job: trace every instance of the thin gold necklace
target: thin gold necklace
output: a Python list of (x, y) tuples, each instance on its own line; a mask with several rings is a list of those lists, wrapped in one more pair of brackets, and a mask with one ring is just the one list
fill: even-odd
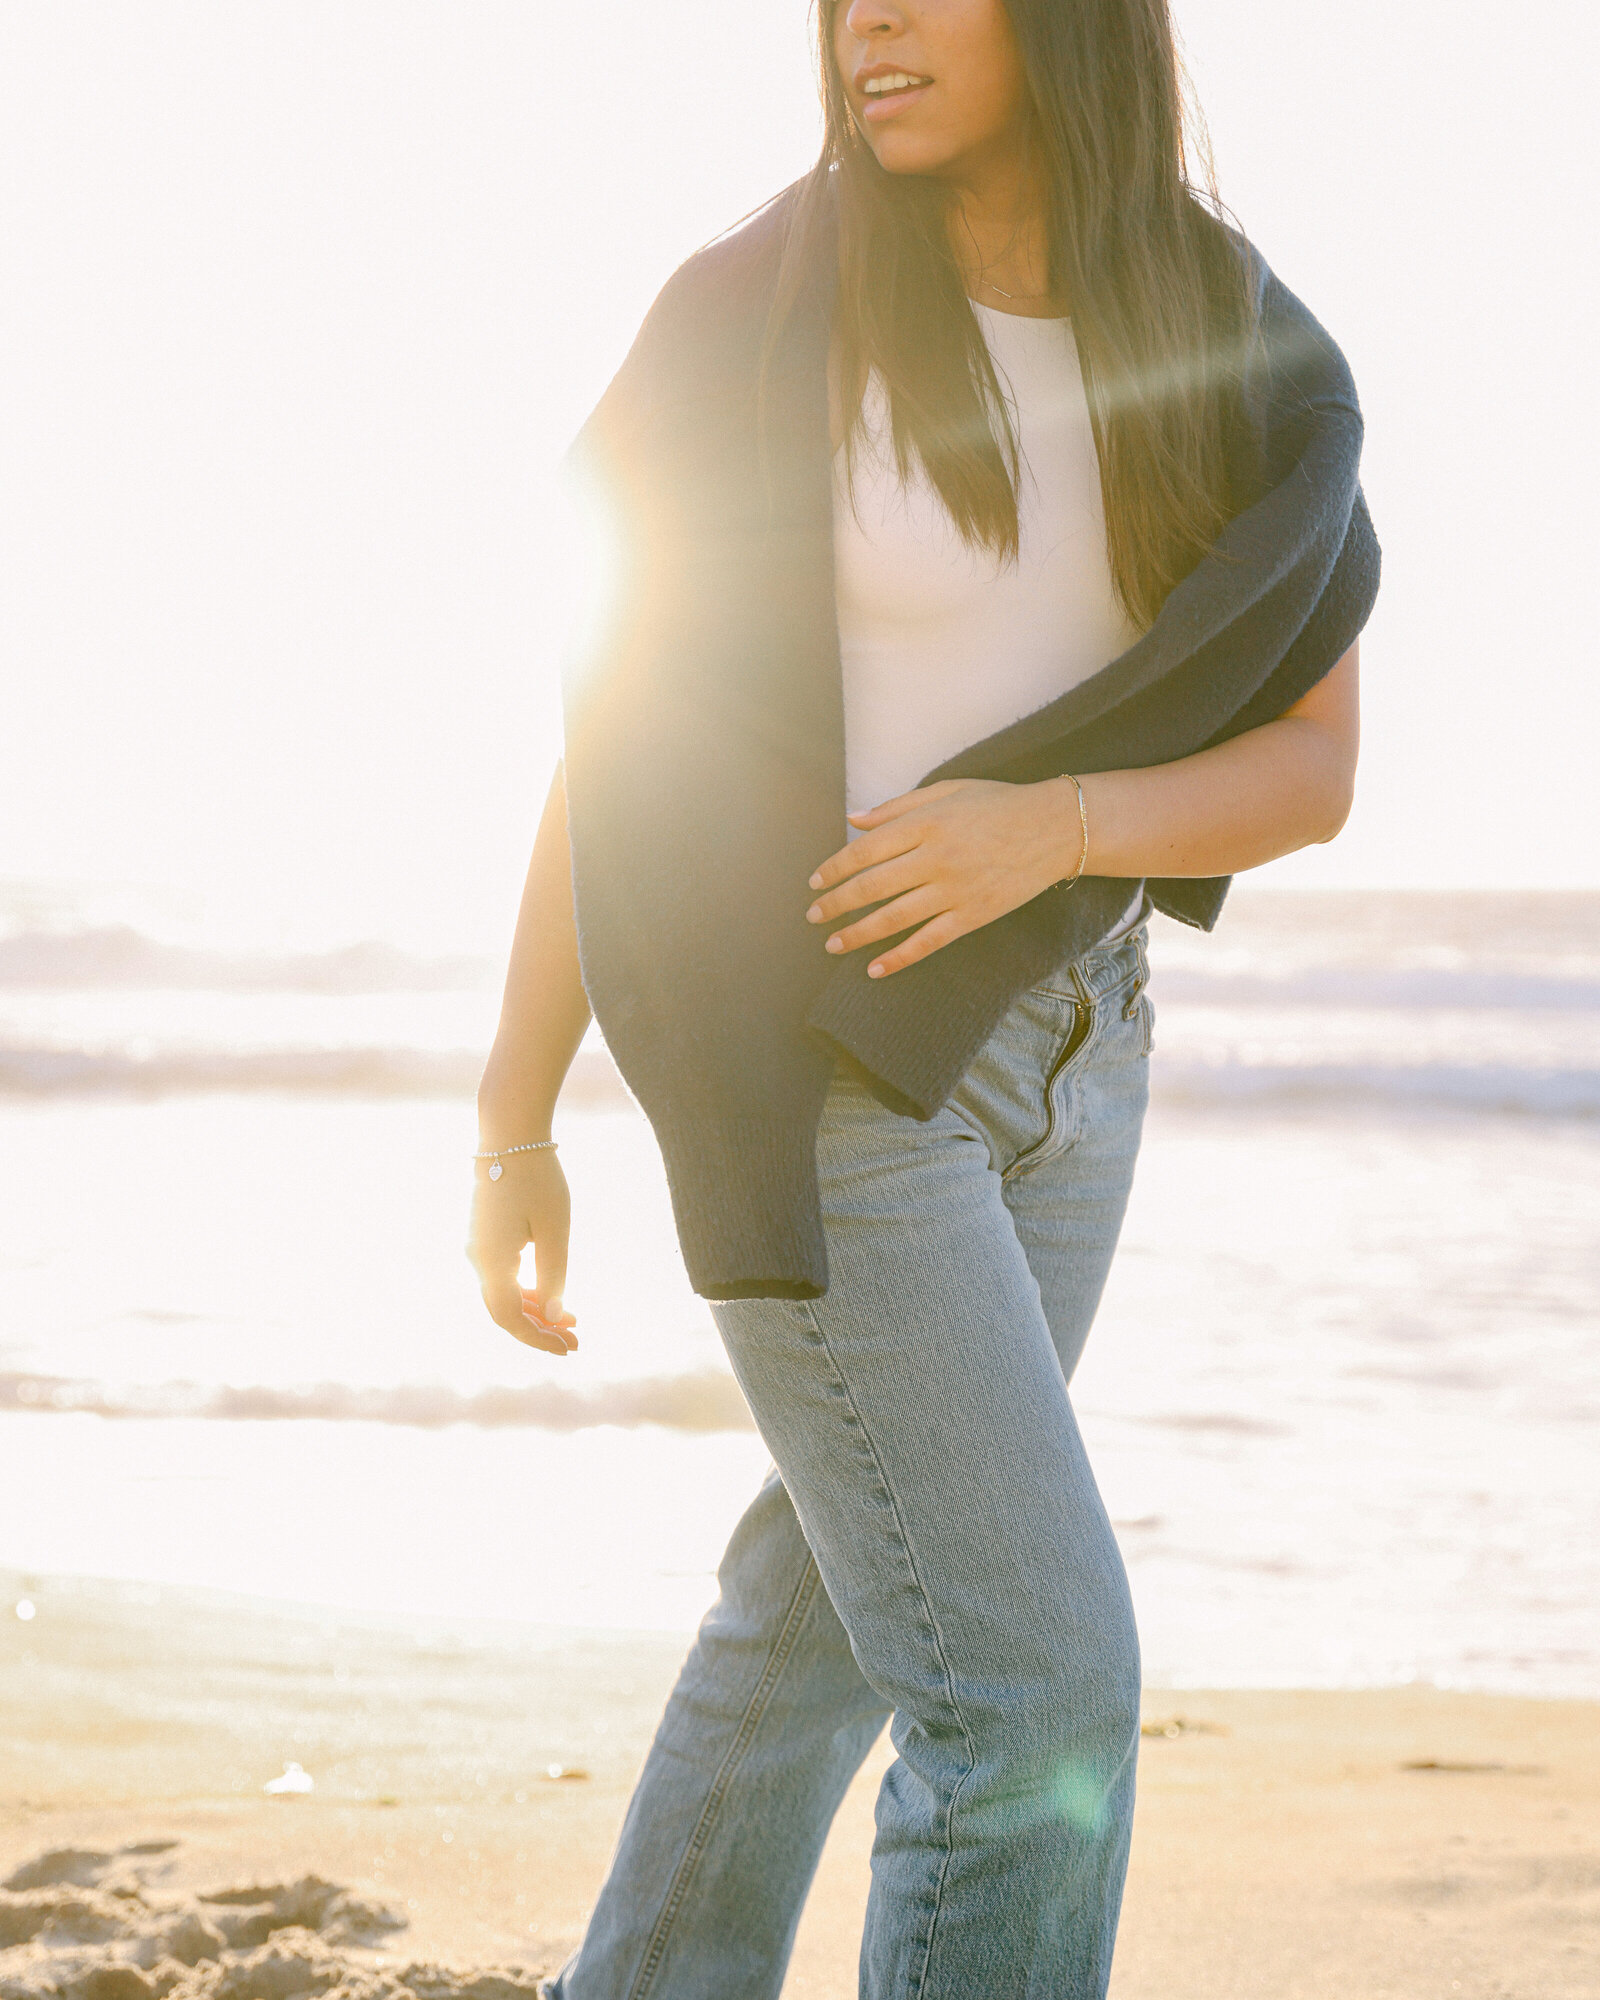
[[(1015, 294), (1007, 291), (985, 276), (976, 236), (963, 212), (960, 221), (978, 257), (977, 282), (1012, 302), (1037, 302), (1051, 298), (1050, 291), (1036, 294)], [(1016, 245), (1022, 233), (1020, 227), (1002, 249), (1002, 256)]]
[(1048, 291), (1040, 294), (1014, 294), (1005, 290), (993, 281), (980, 275), (978, 282), (997, 292), (997, 294), (1013, 302), (1035, 302), (1048, 299), (1052, 296)]

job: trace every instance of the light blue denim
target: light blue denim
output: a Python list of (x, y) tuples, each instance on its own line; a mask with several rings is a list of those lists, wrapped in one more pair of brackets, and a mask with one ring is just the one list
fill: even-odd
[(831, 1283), (820, 1300), (718, 1302), (712, 1312), (776, 1467), (729, 1541), (719, 1585), (651, 1748), (583, 1945), (547, 1990), (557, 2000), (777, 2000), (802, 1906), (835, 1809), (887, 1718), (897, 1755), (880, 1789), (860, 1977), (863, 2000), (1089, 2000), (1106, 1992), (1128, 1848), (1139, 1728), (1139, 1653), (1125, 1574), (1067, 1395), (1109, 1268), (1128, 1198), (1147, 1097), (1151, 1025), (1143, 928), (1052, 975), (1013, 1004), (940, 1114), (925, 1123), (889, 1112), (846, 1070), (835, 1072), (817, 1140)]

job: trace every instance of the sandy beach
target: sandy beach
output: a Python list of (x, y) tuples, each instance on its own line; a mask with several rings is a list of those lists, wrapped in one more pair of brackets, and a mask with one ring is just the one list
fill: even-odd
[[(12, 2000), (53, 1989), (77, 2000), (138, 2000), (164, 1983), (110, 1970), (211, 1930), (237, 1935), (222, 1987), (204, 1959), (180, 1989), (287, 2000), (300, 1978), (355, 1991), (463, 1992), (504, 2000), (558, 1963), (579, 1932), (683, 1642), (678, 1639), (380, 1621), (187, 1591), (6, 1576), (0, 1642), (0, 1877), (13, 1883), (1, 1907), (0, 1992)], [(1444, 2000), (1591, 2000), (1600, 1994), (1600, 1705), (1457, 1695), (1417, 1687), (1363, 1692), (1150, 1691), (1133, 1866), (1113, 1994), (1117, 2000)], [(851, 1996), (876, 1782), (889, 1753), (881, 1743), (842, 1810), (803, 1924), (786, 1995), (831, 2000)], [(313, 1777), (314, 1792), (274, 1799), (261, 1791), (292, 1760)], [(511, 1982), (451, 1981), (435, 1968), (521, 1968)], [(37, 1913), (54, 1897), (54, 1929)], [(33, 1617), (11, 1612), (26, 1592)]]

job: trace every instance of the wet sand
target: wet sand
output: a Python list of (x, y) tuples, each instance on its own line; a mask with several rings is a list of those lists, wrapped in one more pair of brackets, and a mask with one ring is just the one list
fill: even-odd
[[(0, 1878), (17, 1882), (0, 1907), (0, 1995), (11, 2000), (52, 1989), (72, 2000), (204, 1999), (285, 2000), (312, 1985), (346, 1995), (507, 2000), (559, 1962), (579, 1933), (683, 1641), (357, 1619), (192, 1593), (0, 1576)], [(1600, 1704), (1514, 1700), (1412, 1688), (1352, 1693), (1150, 1691), (1133, 1864), (1112, 1995), (1121, 2000), (1600, 2000)], [(889, 1752), (880, 1744), (842, 1810), (805, 1917), (786, 1996), (849, 2000), (866, 1881), (873, 1791)], [(311, 1794), (272, 1799), (260, 1788), (293, 1760), (314, 1778)], [(47, 1852), (71, 1849), (81, 1858), (20, 1874)], [(24, 1622), (10, 1608), (26, 1592), (37, 1614)], [(182, 1952), (227, 1951), (184, 1970)], [(345, 1894), (296, 1888), (308, 1875)]]

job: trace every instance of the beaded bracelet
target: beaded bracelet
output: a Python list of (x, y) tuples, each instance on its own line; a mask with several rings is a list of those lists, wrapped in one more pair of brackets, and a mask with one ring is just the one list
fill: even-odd
[(474, 1161), (489, 1159), (492, 1163), (488, 1172), (488, 1179), (496, 1182), (503, 1174), (502, 1158), (513, 1154), (537, 1150), (554, 1149), (559, 1142), (552, 1138), (527, 1143), (497, 1151), (476, 1152), (471, 1156)]

